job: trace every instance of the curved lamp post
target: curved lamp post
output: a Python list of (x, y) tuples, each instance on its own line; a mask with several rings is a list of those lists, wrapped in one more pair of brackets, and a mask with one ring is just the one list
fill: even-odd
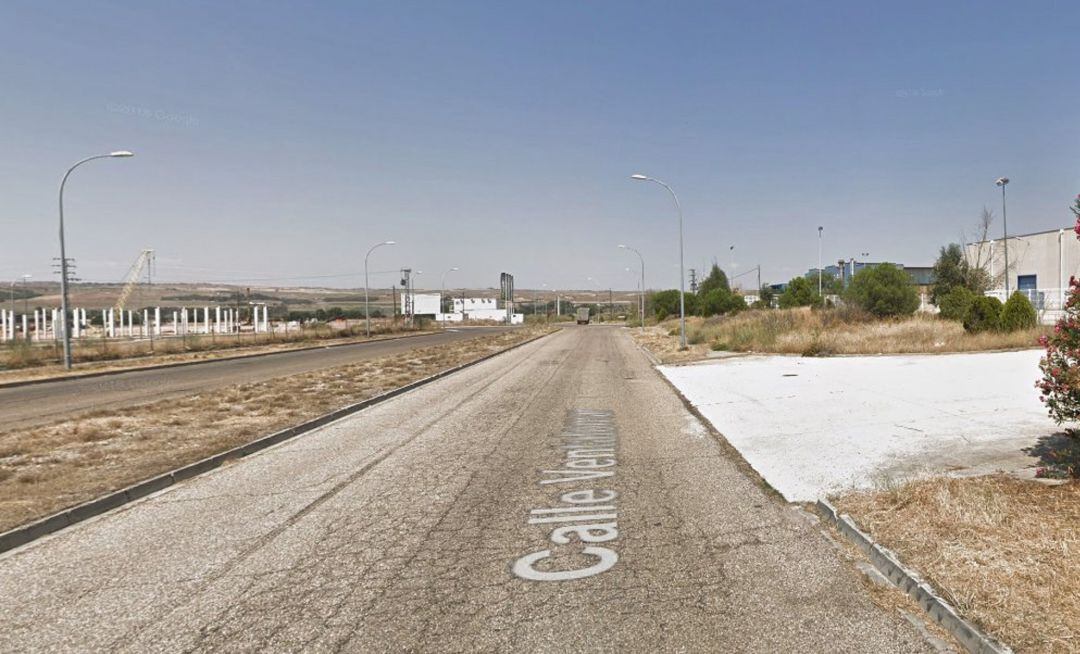
[(366, 334), (367, 338), (371, 336), (370, 327), (369, 296), (368, 265), (368, 260), (372, 252), (380, 246), (394, 245), (396, 241), (388, 240), (377, 244), (371, 247), (367, 252), (365, 256), (364, 266), (365, 288), (365, 312)]
[(678, 214), (679, 234), (679, 257), (680, 279), (680, 347), (685, 349), (687, 345), (685, 322), (685, 276), (683, 256), (683, 217), (680, 204), (676, 194), (669, 185), (662, 181), (639, 173), (631, 174), (631, 179), (639, 181), (651, 181), (664, 187), (670, 194), (673, 200)]
[[(441, 284), (440, 288), (442, 297), (445, 295), (445, 283), (446, 275), (452, 272), (459, 271), (459, 268), (455, 266), (456, 267), (452, 267), (444, 272), (441, 277)], [(442, 311), (442, 307), (440, 305), (440, 312)], [(450, 307), (452, 310), (452, 300)], [(442, 300), (440, 298), (440, 303)]]
[(69, 301), (68, 296), (68, 268), (66, 254), (64, 230), (63, 195), (67, 179), (76, 168), (92, 160), (107, 158), (127, 158), (135, 155), (129, 151), (115, 151), (110, 153), (88, 157), (77, 162), (69, 168), (63, 177), (59, 189), (59, 234), (61, 259), (61, 305), (63, 341), (64, 368), (70, 370), (72, 366), (72, 358), (70, 332), (70, 326), (68, 320)]
[(641, 331), (644, 332), (645, 306), (645, 265), (643, 257), (640, 252), (636, 249), (620, 243), (618, 247), (635, 253), (639, 257), (640, 263), (640, 281), (641, 285), (640, 294), (640, 309)]

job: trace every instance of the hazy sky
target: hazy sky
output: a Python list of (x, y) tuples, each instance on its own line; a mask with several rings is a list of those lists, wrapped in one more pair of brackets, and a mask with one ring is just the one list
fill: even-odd
[[(0, 278), (51, 279), (51, 258), (58, 256), (56, 190), (65, 168), (83, 156), (121, 148), (136, 151), (135, 159), (94, 161), (73, 174), (66, 193), (68, 251), (84, 280), (119, 281), (143, 246), (157, 249), (159, 279), (354, 286), (362, 284), (363, 254), (374, 241), (398, 240), (371, 257), (374, 272), (410, 266), (426, 271), (419, 285), (436, 286), (443, 270), (460, 266), (447, 283), (497, 287), (500, 270), (514, 272), (518, 287), (587, 288), (589, 276), (601, 287), (634, 288), (637, 259), (615, 246), (624, 242), (644, 252), (649, 287), (678, 285), (676, 218), (663, 188), (627, 179), (638, 170), (668, 181), (684, 206), (687, 268), (718, 262), (741, 273), (761, 262), (764, 281), (782, 281), (817, 264), (817, 225), (824, 225), (826, 262), (870, 252), (870, 259), (930, 265), (939, 246), (970, 230), (984, 204), (1001, 213), (995, 177), (1009, 175), (1009, 232), (1033, 232), (1071, 223), (1067, 206), (1080, 188), (1080, 3), (972, 2), (739, 2), (381, 2), (377, 3), (61, 2), (5, 0), (0, 7)], [(372, 285), (388, 285), (394, 275), (378, 274)]]

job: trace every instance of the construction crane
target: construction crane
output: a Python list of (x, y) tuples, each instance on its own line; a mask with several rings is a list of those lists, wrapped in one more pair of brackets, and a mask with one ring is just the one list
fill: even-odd
[(143, 249), (129, 270), (123, 287), (115, 305), (116, 312), (121, 315), (124, 310), (125, 304), (134, 290), (139, 281), (142, 271), (153, 264), (155, 251), (152, 249)]

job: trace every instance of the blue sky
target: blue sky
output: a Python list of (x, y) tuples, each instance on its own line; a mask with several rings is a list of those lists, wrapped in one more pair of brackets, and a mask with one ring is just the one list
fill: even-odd
[[(927, 266), (941, 245), (971, 231), (984, 204), (1001, 213), (995, 177), (1009, 175), (1009, 232), (1031, 232), (1070, 224), (1067, 206), (1080, 189), (1080, 8), (1076, 3), (748, 3), (506, 2), (260, 3), (41, 3), (8, 0), (0, 6), (0, 278), (51, 279), (50, 258), (58, 256), (55, 189), (67, 165), (89, 154), (123, 148), (137, 151), (135, 159), (94, 161), (73, 174), (66, 195), (69, 251), (85, 280), (118, 281), (143, 246), (158, 250), (160, 279), (359, 286), (364, 252), (373, 242), (394, 238), (399, 244), (373, 255), (372, 270), (425, 269), (429, 286), (451, 265), (462, 268), (447, 283), (497, 287), (500, 270), (515, 272), (518, 287), (587, 288), (590, 276), (602, 287), (634, 288), (636, 259), (615, 247), (625, 241), (645, 254), (650, 288), (678, 284), (675, 216), (663, 188), (627, 179), (639, 170), (672, 184), (684, 205), (687, 268), (717, 262), (742, 273), (761, 263), (764, 281), (782, 281), (817, 264), (817, 225), (825, 226), (825, 261), (858, 256)], [(379, 274), (374, 283), (389, 284), (394, 275)]]

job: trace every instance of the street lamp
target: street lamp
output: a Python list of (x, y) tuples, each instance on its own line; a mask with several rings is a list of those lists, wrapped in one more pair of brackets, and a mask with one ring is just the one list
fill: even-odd
[(28, 280), (32, 278), (32, 275), (28, 274), (25, 274), (21, 276), (23, 284), (24, 294), (24, 315), (28, 314), (28, 298), (29, 296), (27, 286)]
[(620, 244), (618, 247), (635, 253), (639, 257), (640, 263), (640, 277), (641, 281), (640, 296), (640, 309), (641, 331), (644, 332), (645, 306), (645, 265), (643, 257), (637, 249), (630, 247), (624, 244)]
[(819, 296), (822, 296), (823, 286), (822, 255), (822, 240), (823, 226), (818, 226), (819, 242), (818, 272), (819, 282)]
[(365, 288), (365, 310), (366, 336), (370, 338), (371, 333), (370, 330), (369, 293), (368, 264), (368, 259), (373, 251), (379, 247), (390, 245), (395, 245), (396, 241), (389, 240), (377, 244), (371, 247), (367, 252), (365, 256), (364, 266)]
[(1002, 194), (1003, 233), (1004, 257), (1004, 266), (1005, 294), (1006, 300), (1009, 296), (1009, 268), (1008, 259), (1007, 236), (1006, 196), (1006, 187), (1010, 180), (1005, 177), (1001, 177), (996, 180), (995, 184), (1001, 188)]
[(685, 278), (683, 255), (683, 218), (681, 208), (677, 196), (670, 186), (664, 182), (639, 173), (631, 174), (631, 179), (639, 181), (650, 181), (659, 184), (668, 190), (672, 197), (677, 210), (679, 227), (679, 257), (680, 279), (680, 348), (685, 349), (687, 345), (685, 322)]
[(63, 340), (64, 362), (65, 369), (71, 370), (72, 365), (72, 358), (70, 332), (70, 327), (68, 323), (68, 269), (64, 233), (63, 194), (67, 179), (76, 168), (92, 160), (107, 158), (126, 158), (134, 156), (133, 152), (120, 150), (105, 154), (88, 157), (77, 162), (69, 168), (63, 177), (59, 189), (59, 234), (61, 259), (61, 305)]
[[(445, 283), (446, 275), (451, 272), (459, 271), (459, 267), (452, 267), (444, 272), (441, 277), (441, 291), (440, 302), (442, 302), (442, 296), (445, 295)], [(440, 313), (442, 309), (440, 305)], [(452, 301), (451, 303), (451, 309), (452, 307)]]

